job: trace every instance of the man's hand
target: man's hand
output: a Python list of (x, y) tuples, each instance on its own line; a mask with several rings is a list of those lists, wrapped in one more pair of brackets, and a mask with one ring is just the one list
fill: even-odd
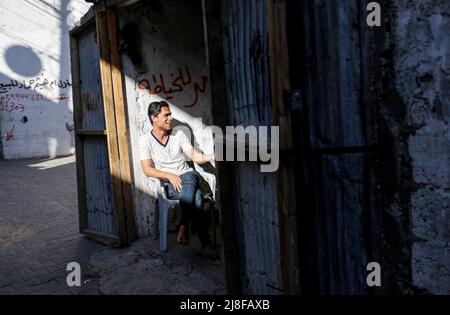
[(208, 154), (210, 155), (205, 155), (206, 160), (207, 162), (214, 161), (215, 161), (215, 155), (213, 154)]
[(167, 176), (168, 179), (173, 186), (176, 191), (181, 192), (181, 177), (178, 176), (174, 174), (171, 174)]
[(191, 150), (185, 151), (183, 152), (196, 164), (204, 164), (215, 160), (215, 155), (213, 154), (205, 155), (197, 151), (193, 148)]
[(172, 173), (164, 172), (158, 170), (154, 168), (154, 164), (152, 160), (140, 160), (141, 164), (144, 175), (151, 177), (157, 178), (161, 180), (169, 180), (170, 182), (173, 186), (176, 191), (181, 192), (182, 185), (181, 184), (181, 178), (178, 176)]

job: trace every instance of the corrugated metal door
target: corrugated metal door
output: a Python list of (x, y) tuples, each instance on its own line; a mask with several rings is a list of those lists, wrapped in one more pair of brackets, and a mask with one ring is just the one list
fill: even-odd
[(369, 292), (366, 283), (366, 264), (375, 257), (373, 249), (377, 236), (374, 202), (374, 150), (370, 135), (370, 115), (365, 100), (365, 66), (367, 49), (363, 31), (365, 27), (364, 3), (356, 1), (292, 1), (288, 9), (291, 66), (293, 86), (303, 91), (303, 106), (299, 106), (295, 114), (299, 125), (297, 145), (305, 153), (299, 159), (299, 168), (297, 175), (302, 184), (298, 197), (300, 224), (299, 228), (302, 257), (302, 284), (304, 291), (325, 294), (361, 294)]
[(80, 95), (80, 101), (74, 104), (78, 184), (79, 204), (80, 232), (86, 234), (117, 241), (119, 240), (116, 219), (117, 215), (114, 200), (114, 194), (108, 156), (107, 137), (100, 71), (100, 63), (99, 48), (95, 23), (94, 19), (90, 24), (77, 33), (77, 37), (72, 40), (72, 50), (77, 49), (79, 58), (72, 58), (72, 64), (79, 67), (72, 74), (79, 73), (79, 92), (74, 90), (74, 98)]
[[(247, 1), (233, 0), (231, 1), (222, 1), (222, 31), (225, 65), (225, 80), (229, 119), (230, 123), (235, 126), (272, 126), (272, 109), (270, 91), (270, 81), (268, 51), (267, 0), (251, 0)], [(241, 286), (244, 294), (279, 294), (282, 289), (281, 262), (280, 253), (278, 216), (277, 211), (277, 178), (276, 173), (260, 173), (260, 163), (254, 162), (240, 162), (235, 164), (233, 190), (235, 198), (235, 206), (241, 265)]]
[(135, 235), (130, 182), (130, 174), (128, 162), (127, 135), (126, 127), (124, 126), (123, 101), (121, 97), (121, 89), (120, 66), (118, 62), (117, 44), (114, 40), (116, 33), (115, 14), (109, 13), (99, 13), (71, 32), (71, 54), (73, 85), (77, 170), (80, 232), (106, 243), (117, 242), (121, 244), (127, 244), (134, 240)]

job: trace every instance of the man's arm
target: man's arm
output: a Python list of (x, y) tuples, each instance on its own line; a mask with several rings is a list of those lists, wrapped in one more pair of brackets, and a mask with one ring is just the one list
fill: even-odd
[(141, 160), (141, 165), (144, 175), (151, 177), (157, 178), (161, 180), (167, 180), (171, 182), (176, 191), (180, 192), (181, 190), (181, 178), (178, 176), (174, 174), (157, 170), (154, 166), (154, 164), (152, 160)]
[(194, 163), (199, 164), (204, 164), (211, 161), (215, 159), (215, 158), (214, 154), (205, 155), (197, 151), (193, 148), (189, 149), (191, 150), (187, 150), (184, 152)]

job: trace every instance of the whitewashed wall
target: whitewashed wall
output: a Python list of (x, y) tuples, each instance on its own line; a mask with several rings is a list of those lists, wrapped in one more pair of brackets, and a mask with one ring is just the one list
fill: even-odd
[(18, 1), (0, 0), (0, 153), (5, 159), (24, 158), (49, 157), (72, 154), (74, 150), (73, 129), (73, 111), (71, 89), (69, 38), (69, 29), (88, 9), (90, 5), (82, 0), (22, 0)]
[[(134, 203), (139, 237), (153, 233), (154, 213), (156, 187), (143, 175), (140, 165), (138, 142), (139, 137), (143, 134), (150, 134), (151, 126), (147, 116), (148, 105), (155, 100), (166, 100), (170, 105), (176, 124), (188, 126), (192, 130), (194, 143), (206, 153), (213, 153), (212, 135), (204, 132), (206, 125), (211, 124), (210, 91), (205, 52), (201, 2), (197, 1), (153, 1), (147, 4), (138, 3), (120, 11), (119, 16), (119, 26), (121, 30), (121, 39), (123, 70), (125, 77), (127, 108), (130, 130), (130, 138), (133, 164), (134, 196)], [(130, 42), (126, 41), (132, 36), (136, 41), (139, 53), (143, 62), (137, 63), (130, 58)], [(129, 23), (137, 25), (136, 32), (132, 34), (124, 31)], [(196, 123), (195, 119), (201, 119), (201, 123)]]

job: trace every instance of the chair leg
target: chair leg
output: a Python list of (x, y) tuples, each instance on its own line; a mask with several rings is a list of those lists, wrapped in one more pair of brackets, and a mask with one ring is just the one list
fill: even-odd
[(159, 197), (156, 201), (156, 208), (157, 210), (155, 212), (155, 222), (157, 222), (159, 223), (155, 225), (154, 231), (153, 240), (156, 240), (159, 236), (160, 231), (159, 230), (159, 225), (160, 209), (160, 204)]
[(212, 244), (215, 249), (216, 245), (216, 225), (215, 210), (215, 206), (213, 202), (211, 211), (212, 211), (211, 215), (212, 221)]
[(163, 199), (159, 201), (159, 227), (160, 247), (160, 251), (166, 251), (167, 249), (167, 240), (168, 218), (168, 213), (170, 205)]

